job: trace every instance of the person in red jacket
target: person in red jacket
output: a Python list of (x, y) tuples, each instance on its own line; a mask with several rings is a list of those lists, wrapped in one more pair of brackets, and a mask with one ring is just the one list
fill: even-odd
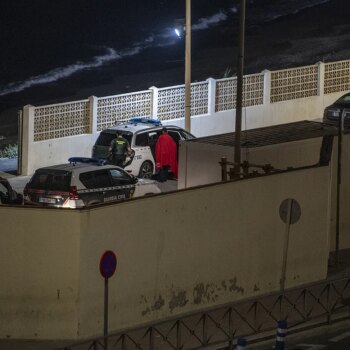
[(156, 166), (158, 171), (161, 176), (159, 176), (161, 182), (162, 181), (166, 180), (168, 176), (168, 168), (172, 173), (176, 179), (178, 175), (177, 148), (176, 142), (173, 139), (168, 133), (167, 129), (165, 127), (162, 129), (162, 133), (159, 137), (156, 144)]

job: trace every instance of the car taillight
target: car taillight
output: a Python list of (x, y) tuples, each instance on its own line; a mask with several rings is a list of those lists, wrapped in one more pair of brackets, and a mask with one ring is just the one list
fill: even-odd
[(77, 187), (75, 186), (71, 186), (70, 188), (69, 195), (69, 199), (79, 199), (79, 195), (77, 191)]

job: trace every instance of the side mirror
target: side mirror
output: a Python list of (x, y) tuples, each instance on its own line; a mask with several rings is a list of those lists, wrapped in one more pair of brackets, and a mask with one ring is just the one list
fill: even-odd
[(134, 176), (132, 176), (132, 183), (135, 184), (138, 182), (138, 178)]

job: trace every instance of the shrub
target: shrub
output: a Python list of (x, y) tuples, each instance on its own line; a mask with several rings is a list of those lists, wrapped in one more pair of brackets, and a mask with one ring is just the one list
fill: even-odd
[(16, 144), (8, 144), (4, 149), (0, 150), (0, 158), (16, 158), (18, 155), (18, 145)]

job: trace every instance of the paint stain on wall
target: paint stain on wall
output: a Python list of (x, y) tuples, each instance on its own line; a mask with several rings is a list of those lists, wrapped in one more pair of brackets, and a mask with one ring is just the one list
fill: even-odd
[(237, 285), (237, 279), (235, 276), (233, 279), (229, 280), (230, 284), (229, 289), (229, 291), (233, 292), (237, 292), (242, 294), (243, 296), (244, 292), (244, 288), (240, 287), (242, 286)]
[(227, 291), (227, 285), (225, 280), (224, 279), (221, 283), (222, 287), (223, 287), (224, 291)]
[(165, 300), (161, 297), (163, 296), (159, 295), (158, 299), (156, 299), (152, 307), (151, 308), (152, 311), (158, 310), (162, 308), (164, 306), (165, 302)]
[[(159, 310), (165, 305), (165, 301), (161, 295), (160, 295), (156, 298), (155, 296), (154, 301), (152, 306), (147, 306), (145, 310), (142, 311), (142, 316), (144, 316), (150, 313), (152, 312), (150, 311), (155, 311)], [(143, 295), (141, 295), (141, 303), (144, 304), (148, 304), (147, 298)]]
[(215, 292), (221, 289), (212, 284), (208, 284), (204, 285), (204, 283), (199, 283), (194, 287), (193, 294), (193, 303), (196, 304), (201, 304), (201, 303), (213, 301), (213, 302), (217, 300), (219, 296)]
[(185, 306), (188, 302), (190, 300), (188, 300), (186, 295), (186, 291), (180, 291), (176, 293), (174, 291), (173, 294), (169, 303), (169, 308), (171, 312), (176, 308)]

